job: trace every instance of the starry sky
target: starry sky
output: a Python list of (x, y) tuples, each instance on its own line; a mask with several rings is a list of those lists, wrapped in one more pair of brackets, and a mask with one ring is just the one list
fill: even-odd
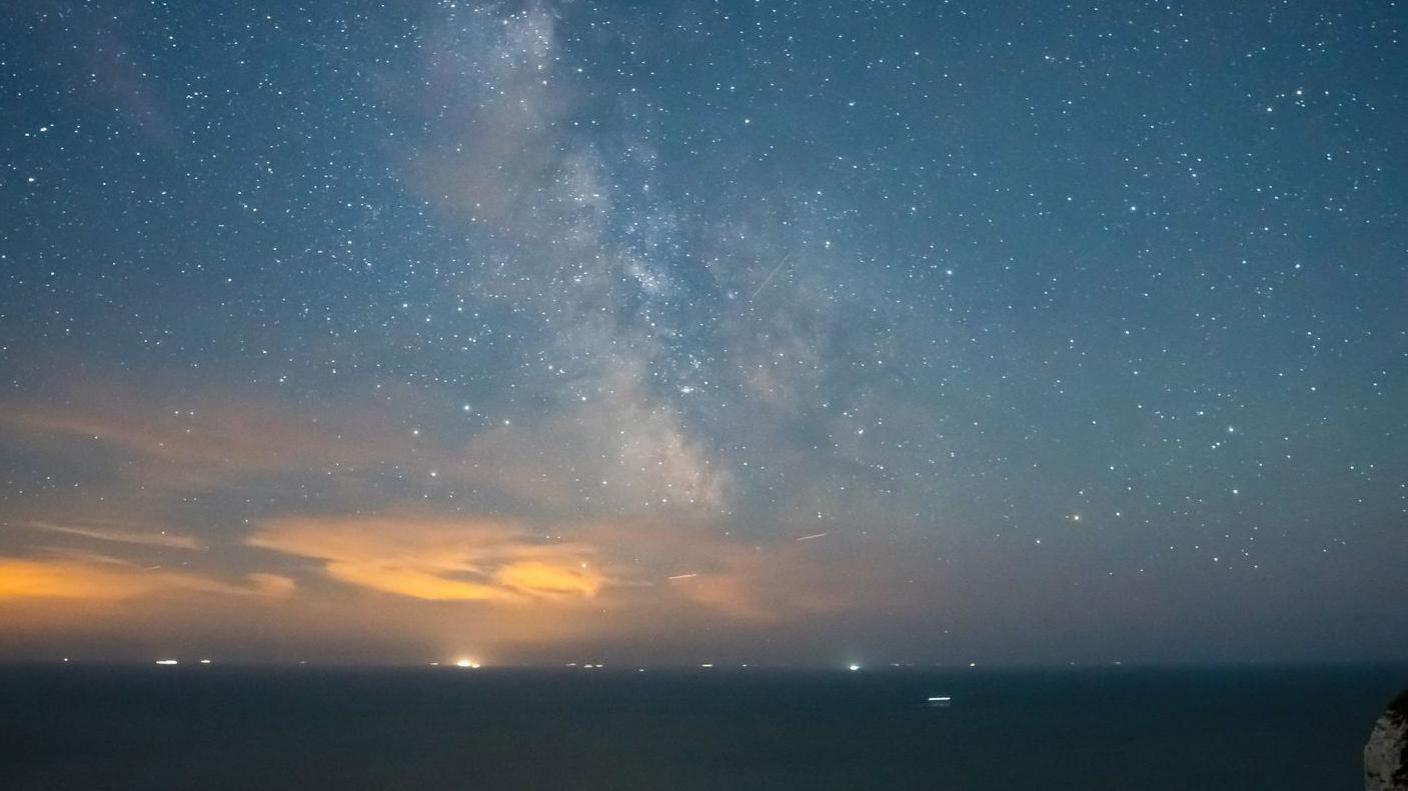
[(254, 661), (666, 662), (1040, 664), (1404, 659), (1408, 654), (1408, 275), (1405, 9), (1400, 2), (615, 2), (201, 3), (20, 1), (0, 39), (0, 656), (111, 659), (198, 654)]

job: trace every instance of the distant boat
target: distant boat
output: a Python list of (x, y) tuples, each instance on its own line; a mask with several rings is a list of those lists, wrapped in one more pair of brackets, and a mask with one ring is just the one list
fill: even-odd
[(931, 707), (948, 707), (951, 705), (952, 697), (944, 695), (946, 696), (931, 696), (927, 698), (927, 704)]

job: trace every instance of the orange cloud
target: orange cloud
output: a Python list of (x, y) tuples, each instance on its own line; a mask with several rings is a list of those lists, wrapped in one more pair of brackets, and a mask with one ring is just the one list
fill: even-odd
[[(852, 613), (898, 612), (915, 599), (907, 564), (882, 546), (835, 532), (820, 540), (757, 542), (730, 535), (710, 522), (670, 523), (647, 519), (552, 526), (552, 534), (567, 533), (569, 540), (549, 540), (523, 523), (487, 517), (448, 518), (398, 512), (385, 516), (289, 517), (261, 522), (245, 542), (284, 573), (235, 576), (76, 553), (0, 559), (0, 635), (109, 634), (116, 640), (152, 639), (154, 647), (195, 634), (231, 645), (312, 645), (318, 643), (374, 646), (394, 658), (441, 657), (464, 653), (478, 656), (555, 658), (558, 649), (590, 650), (613, 644), (696, 646), (709, 635), (805, 634)], [(177, 557), (215, 563), (215, 552)], [(310, 572), (318, 578), (296, 588), (292, 578)]]
[(196, 592), (246, 596), (288, 596), (294, 589), (294, 581), (278, 575), (258, 573), (247, 575), (244, 584), (238, 585), (190, 573), (143, 567), (105, 556), (75, 555), (66, 557), (36, 559), (0, 558), (0, 599), (36, 598), (82, 600), (118, 600), (169, 592)]
[(265, 523), (246, 540), (249, 545), (289, 555), (321, 560), (326, 575), (343, 583), (417, 599), (508, 602), (594, 598), (610, 580), (591, 560), (592, 551), (583, 545), (542, 541), (512, 524), (479, 519), (459, 520), (393, 516), (389, 517), (282, 518)]
[(574, 567), (535, 560), (527, 560), (508, 564), (495, 572), (494, 577), (497, 584), (506, 588), (526, 593), (532, 593), (588, 597), (595, 596), (602, 586), (603, 578), (599, 573), (587, 569), (584, 564)]

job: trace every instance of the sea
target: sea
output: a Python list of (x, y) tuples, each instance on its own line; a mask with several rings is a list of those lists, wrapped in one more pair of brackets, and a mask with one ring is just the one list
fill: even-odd
[(1408, 666), (1379, 666), (1017, 670), (884, 668), (858, 670), (565, 668), (554, 670), (435, 667), (385, 669), (236, 667), (219, 665), (98, 666), (74, 664), (0, 666), (0, 789), (470, 789), (734, 790), (913, 789), (1344, 791), (1363, 789), (1361, 751), (1377, 715), (1408, 682)]

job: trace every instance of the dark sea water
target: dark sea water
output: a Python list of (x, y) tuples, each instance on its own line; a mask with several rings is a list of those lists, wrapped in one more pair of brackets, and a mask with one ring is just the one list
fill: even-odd
[[(0, 667), (0, 789), (41, 789), (1045, 789), (1350, 791), (1361, 787), (1360, 751), (1377, 714), (1408, 680), (1408, 667), (1183, 670), (782, 672), (756, 670), (628, 671), (246, 669), (229, 667), (60, 667)], [(951, 694), (951, 707), (930, 708), (926, 698)]]

